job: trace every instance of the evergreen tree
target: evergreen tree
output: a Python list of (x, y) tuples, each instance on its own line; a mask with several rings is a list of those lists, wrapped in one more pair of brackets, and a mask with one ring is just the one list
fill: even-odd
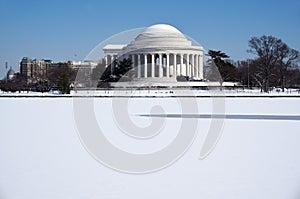
[(211, 58), (211, 59), (218, 69), (222, 79), (221, 82), (221, 83), (224, 81), (237, 81), (237, 68), (231, 63), (225, 60), (226, 59), (230, 57), (225, 53), (220, 51), (209, 50), (208, 53), (208, 54)]
[(70, 86), (71, 82), (70, 81), (69, 74), (65, 72), (66, 73), (64, 73), (58, 77), (57, 84), (57, 86), (61, 94), (70, 94)]

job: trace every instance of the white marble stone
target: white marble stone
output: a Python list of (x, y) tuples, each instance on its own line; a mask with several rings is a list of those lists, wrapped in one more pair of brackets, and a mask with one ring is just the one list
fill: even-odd
[[(180, 31), (171, 25), (163, 24), (157, 24), (147, 28), (132, 41), (127, 45), (113, 45), (111, 44), (107, 45), (103, 48), (107, 65), (112, 65), (113, 60), (117, 57), (119, 59), (125, 57), (131, 58), (136, 71), (136, 77), (132, 81), (143, 82), (141, 81), (150, 82), (162, 82), (160, 83), (177, 81), (175, 76), (189, 76), (190, 79), (199, 80), (203, 79), (203, 47), (193, 45), (191, 41), (186, 38)], [(165, 79), (170, 79), (170, 81), (166, 81)], [(147, 69), (150, 68), (147, 73)]]

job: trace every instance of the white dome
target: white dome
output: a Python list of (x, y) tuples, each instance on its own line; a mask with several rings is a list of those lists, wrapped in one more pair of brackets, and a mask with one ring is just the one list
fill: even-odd
[(165, 36), (175, 36), (182, 37), (183, 35), (179, 30), (174, 27), (170, 25), (164, 24), (155, 24), (157, 25), (153, 25), (147, 28), (146, 29), (146, 30), (140, 35), (153, 37), (156, 36), (160, 37)]
[(11, 66), (10, 69), (7, 73), (7, 76), (15, 75), (15, 72), (12, 68)]
[(187, 39), (178, 29), (170, 25), (164, 24), (157, 24), (151, 26), (147, 28), (132, 41), (126, 48), (127, 51), (131, 51), (140, 49), (144, 49), (161, 48), (161, 49), (168, 48), (174, 48), (172, 49), (181, 48), (191, 48), (192, 46), (192, 42)]

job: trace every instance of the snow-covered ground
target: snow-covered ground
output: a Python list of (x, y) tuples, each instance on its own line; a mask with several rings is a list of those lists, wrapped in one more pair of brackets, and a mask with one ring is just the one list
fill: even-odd
[[(74, 99), (69, 97), (51, 98), (12, 98), (5, 94), (1, 94), (0, 103), (1, 118), (0, 137), (0, 199), (77, 198), (152, 198), (209, 198), (213, 199), (226, 198), (250, 199), (257, 198), (288, 199), (300, 199), (300, 120), (244, 119), (225, 119), (221, 136), (213, 151), (204, 159), (199, 159), (200, 151), (213, 120), (207, 118), (186, 118), (186, 120), (198, 120), (197, 136), (191, 146), (181, 158), (168, 167), (159, 171), (146, 174), (132, 174), (116, 171), (101, 164), (88, 153), (81, 143), (74, 116), (78, 110), (74, 110)], [(177, 134), (183, 119), (179, 117), (169, 118), (164, 118), (165, 124), (160, 134), (149, 139), (135, 139), (124, 134), (120, 128), (117, 117), (114, 113), (118, 113), (118, 98), (106, 98), (94, 98), (94, 112), (98, 125), (112, 144), (125, 151), (144, 154), (159, 150), (169, 144)], [(192, 103), (196, 100), (199, 114), (204, 114), (267, 115), (300, 116), (300, 98), (287, 96), (278, 98), (256, 98), (252, 97), (232, 98), (226, 98), (224, 106), (225, 112), (216, 109), (213, 98), (184, 98)], [(179, 98), (130, 98), (127, 103), (128, 115), (134, 124), (140, 127), (144, 127), (150, 124), (151, 118), (138, 116), (142, 114), (150, 114), (151, 107), (159, 105), (168, 113), (175, 114), (189, 114), (184, 112)], [(93, 115), (84, 115), (88, 121)]]
[(30, 91), (10, 92), (5, 92), (0, 90), (0, 97), (19, 97), (17, 96), (24, 97), (58, 97), (87, 96), (107, 97), (116, 96), (114, 97), (123, 96), (128, 96), (151, 97), (162, 97), (169, 96), (173, 97), (182, 96), (209, 96), (213, 95), (228, 96), (259, 96), (257, 97), (264, 96), (300, 96), (300, 89), (285, 89), (285, 92), (283, 92), (279, 89), (274, 89), (267, 93), (262, 92), (258, 89), (242, 89), (230, 90), (226, 89), (221, 91), (217, 89), (206, 90), (196, 89), (192, 89), (194, 90), (176, 88), (172, 89), (139, 89), (133, 88), (131, 89), (116, 89), (110, 90), (112, 89), (104, 90), (80, 90), (76, 91), (72, 90), (71, 94), (65, 95), (59, 94), (59, 91), (52, 91), (43, 93), (39, 92)]

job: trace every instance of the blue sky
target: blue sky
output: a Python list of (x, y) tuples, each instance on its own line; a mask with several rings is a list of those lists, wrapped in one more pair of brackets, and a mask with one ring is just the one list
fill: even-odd
[(197, 41), (206, 49), (222, 50), (235, 60), (245, 59), (252, 56), (246, 52), (248, 48), (248, 41), (252, 36), (271, 35), (280, 38), (290, 46), (300, 51), (300, 0), (287, 0), (283, 1), (273, 0), (260, 0), (244, 1), (227, 0), (203, 1), (199, 0), (191, 1), (165, 1), (159, 0), (145, 1), (141, 0), (135, 1), (111, 1), (89, 0), (82, 1), (74, 0), (65, 1), (61, 0), (0, 0), (0, 78), (5, 74), (5, 60), (17, 71), (19, 71), (18, 63), (23, 56), (28, 56), (32, 58), (49, 58), (55, 61), (76, 60), (81, 60), (100, 42), (112, 35), (133, 28), (144, 27), (158, 23), (166, 23), (174, 26)]

